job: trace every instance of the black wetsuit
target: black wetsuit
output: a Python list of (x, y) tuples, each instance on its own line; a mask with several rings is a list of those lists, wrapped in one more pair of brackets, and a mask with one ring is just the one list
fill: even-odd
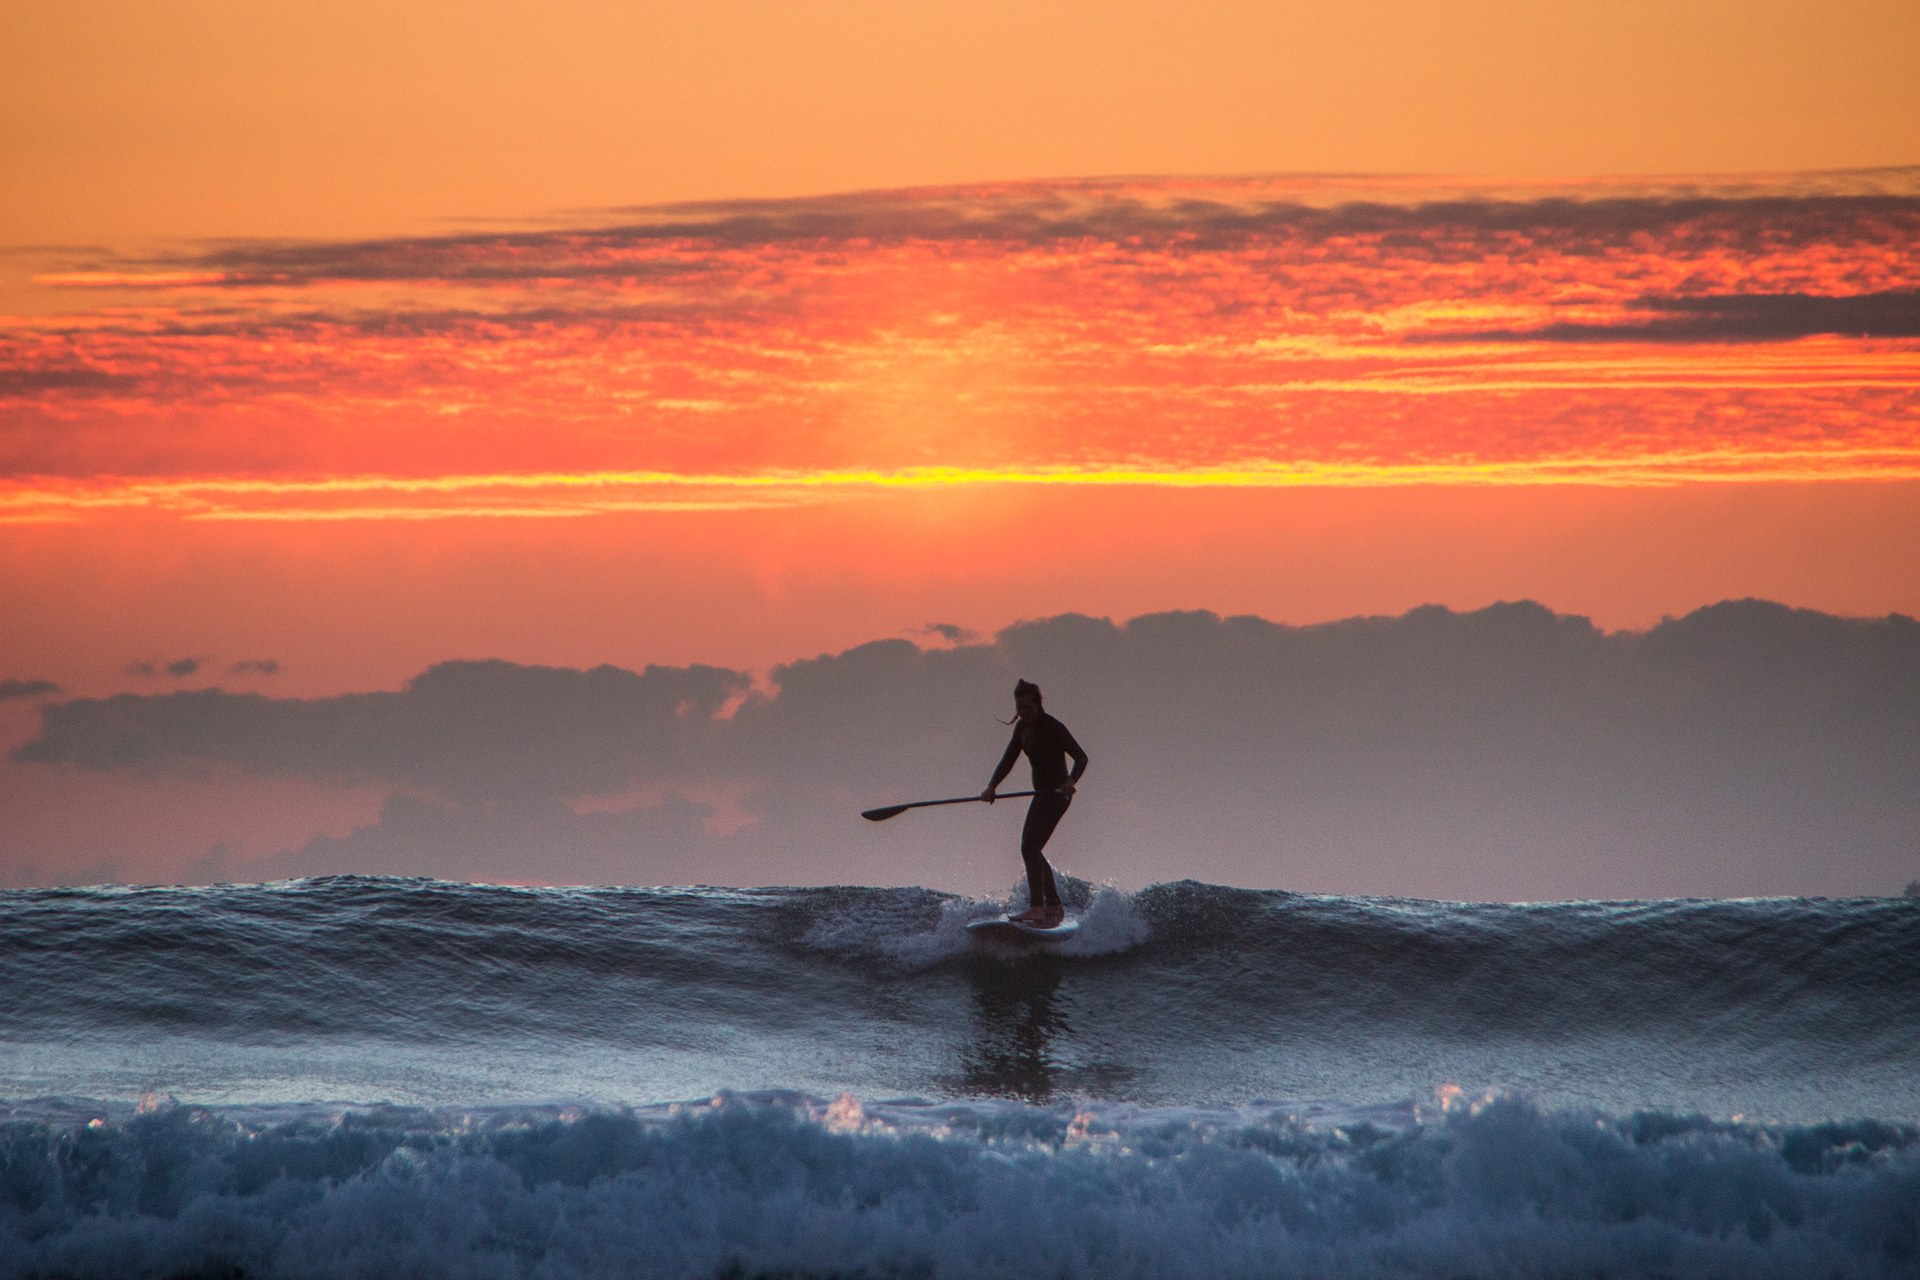
[[(1007, 749), (991, 777), (990, 787), (997, 787), (1011, 770), (1023, 749), (1031, 763), (1034, 795), (1023, 827), (1021, 851), (1026, 868), (1031, 906), (1059, 907), (1061, 903), (1054, 876), (1042, 850), (1072, 801), (1057, 789), (1068, 780), (1077, 782), (1087, 768), (1088, 756), (1062, 723), (1044, 711), (1035, 723), (1017, 722)], [(1070, 775), (1066, 767), (1066, 758), (1070, 756), (1074, 763)]]

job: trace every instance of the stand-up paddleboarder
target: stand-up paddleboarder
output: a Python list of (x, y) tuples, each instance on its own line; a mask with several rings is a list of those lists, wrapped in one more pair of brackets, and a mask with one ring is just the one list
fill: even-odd
[[(1062, 723), (1044, 711), (1040, 687), (1023, 679), (1016, 684), (1014, 694), (1016, 715), (1012, 737), (980, 799), (990, 804), (996, 799), (996, 790), (1024, 750), (1031, 764), (1034, 794), (1023, 826), (1021, 852), (1025, 865), (1030, 897), (1030, 908), (1011, 919), (1050, 927), (1063, 921), (1065, 913), (1051, 868), (1042, 851), (1071, 802), (1077, 783), (1087, 768), (1088, 756)], [(1066, 757), (1074, 761), (1071, 773), (1066, 769)]]

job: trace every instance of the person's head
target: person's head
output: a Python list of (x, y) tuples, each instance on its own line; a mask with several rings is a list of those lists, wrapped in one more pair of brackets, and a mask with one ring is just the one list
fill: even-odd
[(1015, 686), (1014, 694), (1016, 713), (1017, 717), (1024, 721), (1036, 720), (1043, 712), (1042, 696), (1040, 688), (1032, 682), (1022, 679)]

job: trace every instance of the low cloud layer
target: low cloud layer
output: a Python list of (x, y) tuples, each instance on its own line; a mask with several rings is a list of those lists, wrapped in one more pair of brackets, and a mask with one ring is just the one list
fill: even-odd
[(712, 716), (748, 683), (745, 675), (711, 667), (571, 670), (484, 661), (439, 663), (402, 690), (307, 700), (209, 690), (77, 700), (49, 707), (43, 734), (16, 753), (24, 761), (72, 763), (98, 770), (192, 771), (213, 764), (232, 765), (261, 776), (295, 776), (348, 785), (371, 780), (433, 789), (464, 802), (545, 798), (618, 790), (642, 777), (668, 775), (711, 759), (711, 742), (723, 727)]
[(59, 687), (55, 682), (37, 679), (0, 678), (0, 701), (59, 693)]
[(747, 675), (712, 667), (568, 670), (479, 661), (438, 664), (401, 691), (298, 701), (214, 690), (51, 703), (20, 761), (163, 774), (218, 768), (396, 788), (379, 822), (228, 873), (239, 877), (357, 871), (491, 879), (644, 883), (904, 883), (1000, 887), (1017, 875), (1018, 804), (911, 814), (880, 825), (857, 819), (869, 805), (977, 791), (1004, 744), (1012, 681), (1032, 677), (1093, 756), (1087, 785), (1053, 847), (1064, 870), (1134, 883), (1183, 878), (1320, 890), (1476, 898), (1898, 891), (1920, 868), (1920, 624), (1903, 617), (1854, 621), (1747, 600), (1711, 607), (1641, 634), (1611, 634), (1524, 602), (1459, 615), (1440, 608), (1301, 628), (1203, 613), (1152, 614), (1121, 625), (1071, 614), (1009, 628), (987, 643), (925, 650), (898, 639), (776, 668), (771, 693), (751, 692)]

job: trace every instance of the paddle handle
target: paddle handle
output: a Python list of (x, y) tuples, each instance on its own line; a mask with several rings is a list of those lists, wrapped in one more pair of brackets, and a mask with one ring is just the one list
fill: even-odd
[[(864, 811), (861, 816), (871, 821), (884, 821), (909, 809), (975, 802), (982, 802), (982, 796), (976, 795), (956, 798), (911, 802)], [(1028, 790), (996, 794), (996, 798), (1017, 798), (1037, 795), (1036, 791)]]

